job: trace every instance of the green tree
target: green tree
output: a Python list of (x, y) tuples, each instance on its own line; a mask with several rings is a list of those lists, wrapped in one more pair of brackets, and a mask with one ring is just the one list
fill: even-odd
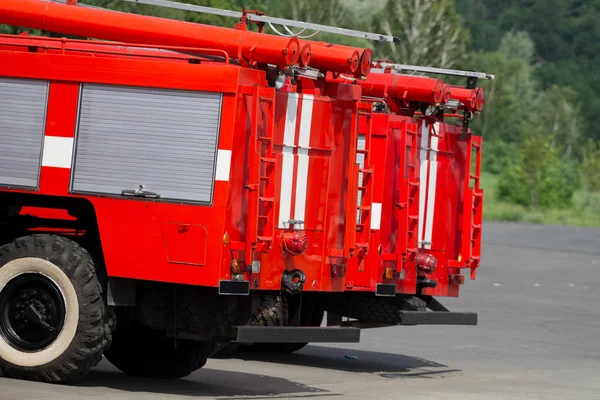
[(502, 39), (499, 46), (499, 52), (504, 55), (508, 59), (520, 59), (530, 64), (534, 61), (535, 51), (535, 45), (529, 34), (525, 31), (510, 31), (505, 34)]
[(600, 140), (600, 111), (600, 79), (596, 79), (600, 72), (600, 0), (514, 0), (508, 1), (486, 0), (456, 0), (456, 9), (465, 18), (465, 23), (474, 38), (473, 48), (478, 51), (494, 51), (499, 48), (504, 33), (516, 30), (527, 31), (535, 44), (536, 52), (534, 59), (535, 68), (534, 72), (541, 90), (546, 90), (555, 85), (573, 88), (577, 93), (577, 105), (584, 111), (581, 129), (583, 136)]
[(481, 85), (484, 89), (486, 104), (482, 114), (473, 122), (473, 129), (483, 136), (487, 141), (498, 140), (509, 142), (517, 142), (530, 129), (534, 115), (532, 111), (535, 103), (536, 83), (532, 77), (532, 68), (526, 61), (517, 58), (509, 59), (499, 51), (495, 53), (477, 53), (472, 58), (473, 68), (495, 74), (497, 79), (490, 81), (484, 81)]
[[(362, 24), (355, 22), (360, 20), (356, 12), (356, 8), (348, 6), (345, 1), (339, 0), (329, 0), (325, 2), (318, 0), (306, 0), (302, 1), (292, 0), (265, 0), (264, 3), (270, 16), (289, 19), (351, 29), (361, 29), (365, 28)], [(301, 36), (309, 38), (309, 40), (320, 41), (345, 45), (361, 47), (372, 47), (372, 41), (349, 36), (345, 36), (322, 32), (317, 32), (310, 30), (304, 32), (299, 28), (290, 28), (291, 32), (298, 33), (302, 32)], [(280, 33), (289, 34), (282, 26), (274, 26)], [(265, 31), (271, 33), (275, 33), (267, 24)]]
[(401, 41), (397, 44), (388, 43), (376, 46), (377, 53), (381, 58), (385, 58), (406, 64), (452, 68), (456, 66), (466, 55), (469, 44), (469, 34), (455, 9), (453, 0), (408, 0), (400, 2), (393, 0), (388, 0), (384, 9), (373, 18), (370, 31), (382, 32), (399, 37)]
[(591, 194), (595, 192), (600, 192), (600, 145), (596, 142), (590, 139), (589, 138), (583, 150), (582, 162), (580, 171), (582, 186), (586, 194), (586, 206), (591, 206)]
[(538, 103), (537, 112), (544, 131), (552, 137), (551, 146), (563, 149), (565, 158), (570, 158), (573, 154), (578, 152), (583, 123), (580, 116), (579, 107), (577, 104), (577, 95), (574, 90), (554, 85), (541, 95)]
[(498, 195), (501, 200), (523, 205), (533, 208), (544, 207), (564, 208), (571, 206), (572, 197), (579, 184), (576, 169), (574, 163), (568, 159), (560, 158), (558, 151), (551, 145), (552, 139), (540, 125), (526, 136), (519, 144), (520, 151), (518, 164), (504, 171), (501, 175), (498, 190)]

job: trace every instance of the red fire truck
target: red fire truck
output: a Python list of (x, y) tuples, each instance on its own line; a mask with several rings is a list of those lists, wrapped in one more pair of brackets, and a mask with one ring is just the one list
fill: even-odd
[[(238, 13), (160, 0), (134, 1), (240, 18), (234, 30), (88, 7), (73, 0), (3, 0), (0, 4), (0, 23), (91, 39), (0, 34), (0, 91), (5, 99), (0, 114), (0, 370), (3, 376), (60, 383), (83, 376), (104, 357), (130, 375), (179, 379), (204, 365), (210, 355), (235, 346), (247, 351), (292, 352), (311, 342), (359, 342), (361, 328), (396, 325), (476, 325), (476, 313), (448, 311), (436, 298), (458, 295), (467, 269), (472, 280), (479, 265), (483, 193), (479, 186), (481, 140), (469, 131), (469, 121), (481, 111), (485, 100), (476, 80), (494, 78), (482, 73), (418, 67), (373, 60), (369, 50), (262, 33), (265, 23), (335, 32), (378, 40), (397, 40), (391, 37), (267, 17), (257, 12)], [(466, 87), (450, 86), (441, 80), (416, 74), (455, 75), (467, 79)]]

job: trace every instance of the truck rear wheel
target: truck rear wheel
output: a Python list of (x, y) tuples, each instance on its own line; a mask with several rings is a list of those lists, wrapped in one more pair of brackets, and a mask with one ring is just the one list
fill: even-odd
[(417, 296), (406, 295), (393, 298), (383, 297), (377, 297), (370, 293), (354, 293), (350, 295), (342, 297), (331, 297), (328, 299), (326, 311), (353, 318), (366, 322), (370, 322), (394, 325), (401, 323), (403, 310), (418, 311), (427, 311), (427, 304), (424, 300)]
[(176, 345), (173, 338), (166, 337), (163, 331), (153, 329), (139, 324), (135, 320), (133, 315), (127, 315), (126, 309), (117, 311), (117, 327), (113, 335), (113, 340), (111, 346), (105, 350), (104, 354), (108, 361), (127, 375), (152, 378), (173, 379), (182, 378), (203, 367), (207, 363), (209, 342), (177, 339)]
[[(243, 347), (243, 350), (256, 353), (279, 354), (289, 354), (304, 348), (308, 343), (256, 343), (252, 345)], [(323, 320), (324, 314), (324, 310), (319, 307), (315, 302), (314, 299), (307, 301), (303, 301), (299, 326), (317, 327), (320, 326)], [(260, 320), (261, 316), (259, 315), (255, 320)]]
[[(257, 293), (253, 299), (252, 310), (252, 314), (247, 324), (249, 325), (272, 326), (286, 326), (288, 322), (288, 307), (287, 300), (283, 295), (268, 293)], [(228, 342), (230, 343), (222, 343), (216, 342), (211, 344), (210, 356), (213, 358), (227, 358), (232, 356), (235, 352), (244, 351), (252, 351), (258, 344)]]
[(104, 272), (97, 269), (93, 258), (87, 251), (74, 242), (63, 237), (42, 234), (22, 237), (0, 248), (0, 371), (4, 377), (57, 383), (70, 381), (84, 375), (101, 360), (103, 350), (109, 345), (111, 338), (111, 322), (102, 285)]

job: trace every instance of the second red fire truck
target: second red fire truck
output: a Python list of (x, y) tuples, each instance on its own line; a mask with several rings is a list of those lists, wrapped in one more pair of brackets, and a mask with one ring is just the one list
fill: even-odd
[[(0, 34), (0, 91), (4, 100), (0, 113), (0, 370), (3, 376), (51, 382), (68, 382), (86, 374), (103, 356), (127, 374), (178, 379), (205, 365), (208, 357), (234, 345), (251, 351), (292, 352), (311, 342), (358, 342), (361, 328), (396, 325), (443, 324), (476, 325), (477, 314), (448, 311), (436, 298), (457, 296), (466, 276), (473, 280), (480, 261), (483, 192), (479, 186), (481, 138), (471, 134), (468, 124), (483, 108), (484, 98), (476, 80), (494, 78), (482, 73), (415, 67), (373, 60), (369, 50), (262, 33), (264, 22), (292, 25), (296, 22), (244, 12), (234, 30), (87, 7), (74, 1), (4, 0), (0, 4), (0, 23), (95, 39), (85, 40)], [(468, 82), (461, 88), (414, 72), (461, 76)], [(194, 6), (160, 0), (137, 0), (146, 3), (194, 10)], [(345, 30), (337, 32), (390, 41), (396, 38)], [(336, 29), (305, 24), (305, 29)], [(223, 15), (237, 16), (230, 11), (212, 10)], [(259, 33), (247, 28), (257, 23)]]

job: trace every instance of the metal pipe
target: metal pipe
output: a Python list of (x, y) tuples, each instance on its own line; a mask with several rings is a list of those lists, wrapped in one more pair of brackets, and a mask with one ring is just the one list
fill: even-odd
[(243, 58), (248, 61), (274, 64), (280, 66), (295, 65), (298, 61), (301, 50), (299, 41), (295, 38), (286, 38), (260, 33), (205, 25), (100, 9), (90, 8), (37, 0), (1, 0), (0, 5), (0, 23), (93, 38), (133, 43), (142, 43), (156, 45), (211, 48), (223, 49), (232, 58)]
[(300, 45), (310, 44), (311, 48), (311, 52), (310, 67), (321, 70), (354, 75), (359, 68), (360, 58), (360, 49), (344, 46), (322, 42), (310, 42), (305, 40), (301, 40)]
[(457, 100), (463, 104), (466, 109), (471, 111), (478, 112), (482, 111), (484, 104), (485, 104), (483, 88), (467, 89), (462, 87), (454, 86), (450, 86), (450, 98)]
[(397, 101), (409, 102), (409, 101), (433, 104), (444, 103), (448, 101), (449, 95), (449, 91), (448, 87), (442, 80), (418, 76), (403, 75), (387, 73), (370, 73), (365, 81), (359, 81), (363, 89), (362, 96), (367, 96), (381, 98), (390, 97)]
[(301, 45), (305, 43), (310, 43), (312, 52), (311, 57), (311, 67), (327, 72), (328, 71), (352, 75), (356, 77), (367, 76), (371, 70), (372, 60), (372, 53), (370, 49), (364, 49), (322, 42), (311, 42), (304, 40), (300, 40)]

